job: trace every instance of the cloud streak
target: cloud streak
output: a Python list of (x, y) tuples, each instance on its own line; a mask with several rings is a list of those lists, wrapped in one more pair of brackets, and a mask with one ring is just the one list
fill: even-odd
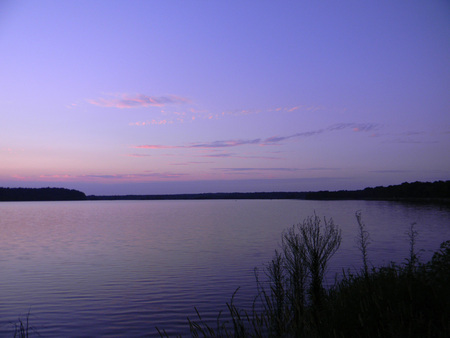
[(172, 104), (182, 104), (190, 102), (185, 98), (173, 95), (163, 96), (150, 96), (143, 94), (129, 95), (125, 94), (121, 94), (119, 98), (115, 97), (111, 98), (100, 98), (96, 100), (87, 100), (91, 104), (103, 107), (109, 107), (123, 109), (129, 108), (150, 107), (161, 107)]
[(203, 148), (207, 149), (237, 147), (247, 145), (258, 145), (263, 146), (272, 145), (276, 145), (291, 139), (312, 137), (313, 136), (325, 133), (344, 130), (351, 130), (354, 132), (367, 132), (376, 130), (380, 127), (378, 124), (368, 123), (338, 123), (340, 124), (335, 124), (323, 129), (319, 129), (310, 131), (296, 133), (291, 135), (281, 136), (274, 136), (263, 139), (259, 138), (255, 139), (220, 140), (216, 141), (199, 143), (193, 143), (186, 145), (177, 145), (173, 146), (169, 145), (159, 145), (155, 144), (151, 145), (142, 145), (134, 146), (134, 148), (149, 149), (188, 149)]
[(260, 139), (244, 140), (238, 139), (240, 140), (213, 141), (215, 142), (205, 143), (201, 143), (193, 144), (187, 147), (194, 148), (223, 148), (240, 146), (245, 145), (253, 145), (258, 144), (262, 141)]
[(234, 153), (218, 153), (214, 154), (210, 154), (200, 155), (201, 157), (212, 158), (229, 158), (248, 159), (255, 159), (274, 160), (279, 160), (280, 158), (281, 157), (265, 156), (243, 155), (238, 155)]
[(171, 163), (168, 165), (179, 166), (185, 166), (201, 164), (210, 164), (215, 162), (209, 161), (188, 161), (190, 162), (185, 162)]
[(259, 139), (255, 139), (251, 140), (226, 140), (216, 141), (204, 143), (194, 143), (187, 145), (182, 146), (158, 145), (138, 145), (133, 148), (152, 149), (181, 149), (186, 148), (190, 149), (197, 148), (202, 148), (206, 149), (211, 148), (224, 148), (240, 146), (245, 145), (251, 145), (260, 144), (261, 140)]
[[(169, 117), (161, 119), (155, 119), (143, 121), (131, 122), (128, 124), (131, 126), (138, 126), (138, 127), (170, 124), (179, 123), (192, 122), (202, 120), (216, 120), (228, 117), (237, 117), (265, 113), (271, 114), (298, 112), (302, 111), (313, 112), (322, 109), (321, 107), (298, 105), (297, 106), (281, 107), (273, 109), (249, 109), (233, 110), (218, 112), (210, 112), (204, 109), (196, 109), (192, 107), (185, 111), (181, 112), (171, 112), (164, 110), (160, 111), (165, 115), (169, 115)], [(104, 102), (99, 100), (91, 101), (91, 103), (99, 105), (105, 104), (108, 106), (113, 106), (117, 105), (117, 100)], [(120, 109), (125, 104), (127, 108), (132, 108), (128, 102), (120, 102)], [(186, 102), (190, 103), (190, 101), (182, 98)]]
[(184, 148), (188, 148), (185, 146), (177, 146), (159, 145), (139, 145), (134, 147), (134, 148), (143, 149), (171, 149)]
[(274, 167), (268, 168), (264, 167), (260, 168), (252, 167), (242, 167), (238, 168), (233, 167), (229, 168), (214, 168), (214, 170), (218, 170), (226, 172), (238, 172), (259, 171), (282, 171), (287, 172), (308, 171), (334, 171), (341, 170), (338, 168), (296, 168), (278, 167)]
[(396, 174), (400, 173), (400, 174), (412, 172), (411, 170), (370, 170), (369, 172), (375, 173), (386, 174)]
[(125, 182), (142, 181), (152, 181), (162, 179), (175, 179), (188, 176), (189, 175), (184, 173), (162, 172), (145, 171), (144, 173), (130, 174), (87, 174), (83, 175), (61, 174), (53, 174), (33, 176), (27, 176), (13, 175), (12, 178), (23, 181), (34, 181), (32, 180), (41, 181), (68, 182), (81, 181), (85, 182), (100, 181), (110, 182), (111, 181), (121, 181)]
[(349, 130), (350, 129), (354, 132), (367, 132), (376, 130), (380, 127), (378, 124), (368, 123), (338, 123), (323, 129), (318, 129), (316, 130), (297, 133), (291, 135), (283, 136), (275, 136), (265, 139), (263, 145), (268, 145), (275, 144), (295, 138), (303, 138), (310, 137), (321, 134), (329, 132), (345, 130)]

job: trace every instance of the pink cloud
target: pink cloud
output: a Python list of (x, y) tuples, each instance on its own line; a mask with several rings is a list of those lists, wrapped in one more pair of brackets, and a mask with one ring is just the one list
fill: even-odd
[(28, 177), (15, 174), (10, 176), (13, 178), (13, 179), (22, 181), (23, 180), (27, 180), (28, 178)]
[(170, 163), (170, 165), (177, 166), (185, 166), (193, 164), (210, 164), (215, 162), (209, 161), (190, 161), (188, 162), (172, 163)]
[(154, 125), (162, 125), (174, 123), (171, 121), (167, 121), (166, 119), (160, 120), (156, 120), (154, 119), (150, 121), (136, 122), (129, 123), (130, 126), (137, 126)]
[(157, 145), (139, 145), (134, 147), (134, 148), (147, 149), (165, 149), (180, 148), (184, 148), (181, 146), (175, 146)]
[(13, 153), (14, 151), (12, 148), (8, 147), (3, 147), (5, 148), (0, 148), (0, 151), (9, 153)]
[(187, 147), (192, 148), (215, 148), (232, 147), (251, 144), (249, 145), (260, 143), (260, 139), (254, 139), (252, 140), (233, 140), (219, 141), (215, 141), (207, 143), (196, 143), (189, 146)]
[(201, 157), (214, 158), (222, 158), (235, 157), (235, 155), (231, 153), (218, 153), (220, 154), (215, 154), (201, 155)]
[(77, 176), (67, 175), (69, 174), (64, 174), (62, 175), (40, 175), (39, 178), (50, 179), (70, 179), (75, 177)]
[(169, 104), (181, 104), (189, 102), (188, 99), (172, 95), (156, 97), (157, 96), (150, 96), (142, 94), (138, 94), (133, 96), (125, 94), (122, 94), (120, 98), (102, 98), (95, 100), (88, 100), (89, 103), (103, 107), (124, 108), (149, 107), (150, 106), (161, 107), (165, 106)]
[(128, 154), (124, 156), (133, 157), (149, 157), (153, 155), (143, 154)]

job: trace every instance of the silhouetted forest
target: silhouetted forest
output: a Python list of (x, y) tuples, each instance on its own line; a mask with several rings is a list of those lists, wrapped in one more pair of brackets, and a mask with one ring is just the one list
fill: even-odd
[(83, 192), (61, 188), (0, 188), (0, 201), (48, 201), (71, 200), (202, 200), (225, 199), (295, 199), (318, 200), (392, 200), (425, 201), (446, 203), (450, 203), (450, 181), (437, 181), (435, 182), (425, 182), (403, 183), (399, 185), (393, 185), (386, 187), (379, 186), (373, 188), (369, 187), (362, 190), (320, 191), (314, 192), (282, 192), (222, 193), (181, 194), (143, 195), (123, 195), (101, 196), (94, 195), (86, 196)]
[(82, 192), (76, 190), (72, 190), (63, 188), (0, 188), (0, 201), (53, 201), (86, 200), (86, 195)]
[(96, 196), (92, 195), (87, 197), (90, 200), (192, 200), (227, 199), (296, 199), (319, 200), (406, 200), (448, 202), (450, 199), (450, 181), (437, 181), (435, 182), (422, 182), (406, 183), (385, 187), (366, 188), (363, 190), (353, 190), (306, 192), (276, 192), (228, 193), (179, 194), (165, 195), (126, 195), (104, 196)]
[(406, 182), (399, 185), (393, 185), (386, 187), (379, 186), (374, 188), (366, 188), (362, 190), (346, 191), (348, 190), (332, 191), (328, 191), (308, 192), (305, 198), (311, 200), (394, 200), (442, 200), (442, 201), (450, 199), (450, 181), (437, 181), (435, 182), (418, 182), (408, 183)]

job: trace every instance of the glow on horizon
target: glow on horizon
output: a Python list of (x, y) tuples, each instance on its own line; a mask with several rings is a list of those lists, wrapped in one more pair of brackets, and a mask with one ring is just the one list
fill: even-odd
[(180, 1), (67, 1), (45, 0), (4, 2), (0, 6), (0, 75), (0, 186), (52, 186), (79, 189), (89, 194), (145, 194), (235, 191), (290, 191), (358, 189), (368, 186), (399, 184), (405, 181), (430, 181), (450, 179), (450, 45), (450, 3), (443, 1), (353, 1), (310, 3), (295, 1), (224, 2)]

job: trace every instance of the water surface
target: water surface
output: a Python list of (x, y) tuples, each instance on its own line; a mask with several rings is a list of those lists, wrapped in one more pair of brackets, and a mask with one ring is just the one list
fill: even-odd
[(359, 201), (237, 200), (215, 200), (211, 201), (89, 201), (67, 202), (9, 202), (0, 204), (0, 336), (13, 336), (13, 323), (30, 312), (30, 322), (42, 337), (137, 336), (157, 336), (156, 326), (172, 334), (188, 334), (186, 316), (195, 317), (194, 305), (207, 318), (215, 318), (237, 287), (241, 287), (236, 298), (243, 304), (249, 304), (255, 294), (254, 268), (268, 262), (279, 244), (282, 231), (315, 212), (332, 218), (342, 229), (343, 239), (341, 247), (333, 259), (328, 275), (330, 279), (343, 268), (360, 269), (361, 259), (355, 240), (357, 228), (354, 212), (360, 209), (371, 236), (368, 259), (376, 266), (393, 261), (402, 262), (409, 254), (409, 244), (406, 232), (413, 221), (419, 234), (417, 242), (423, 260), (428, 260), (441, 242), (450, 238), (450, 211), (434, 206), (419, 206), (391, 202)]

